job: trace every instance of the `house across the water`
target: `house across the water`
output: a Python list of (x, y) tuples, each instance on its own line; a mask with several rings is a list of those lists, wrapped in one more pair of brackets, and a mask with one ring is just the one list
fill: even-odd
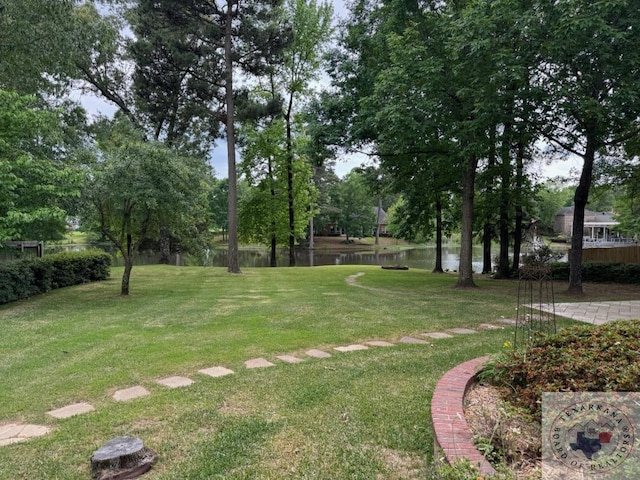
[[(595, 247), (628, 245), (637, 243), (634, 239), (623, 237), (615, 228), (620, 224), (613, 217), (613, 212), (594, 212), (585, 209), (583, 246), (587, 247), (591, 246)], [(554, 225), (555, 232), (568, 238), (572, 235), (573, 222), (574, 218), (574, 207), (565, 207), (556, 214)]]

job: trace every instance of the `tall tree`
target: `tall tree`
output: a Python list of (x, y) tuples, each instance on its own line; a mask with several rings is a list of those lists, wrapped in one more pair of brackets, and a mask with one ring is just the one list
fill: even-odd
[(331, 28), (332, 7), (326, 2), (319, 3), (315, 0), (288, 0), (286, 7), (287, 12), (291, 17), (293, 38), (291, 42), (284, 51), (283, 65), (280, 74), (282, 85), (286, 95), (285, 99), (284, 116), (286, 132), (286, 145), (287, 199), (289, 230), (289, 266), (295, 266), (296, 218), (294, 195), (294, 147), (293, 132), (295, 104), (302, 96), (308, 94), (310, 86), (310, 82), (318, 77), (322, 53), (330, 38)]
[(583, 164), (579, 183), (574, 196), (574, 216), (570, 258), (569, 293), (583, 294), (581, 271), (585, 209), (588, 202), (594, 167), (598, 154), (614, 151), (638, 135), (638, 119), (640, 115), (640, 83), (636, 82), (640, 62), (640, 10), (634, 0), (614, 0), (593, 2), (588, 0), (566, 0), (561, 2), (540, 2), (538, 10), (540, 17), (538, 35), (545, 39), (541, 52), (542, 60), (535, 80), (546, 92), (546, 137), (560, 147), (582, 158)]
[(119, 40), (105, 50), (99, 40), (93, 42), (88, 55), (84, 56), (87, 65), (85, 77), (96, 90), (115, 103), (135, 122), (145, 127), (151, 127), (152, 135), (173, 145), (188, 146), (192, 149), (206, 149), (211, 142), (220, 136), (220, 124), (225, 132), (229, 178), (228, 193), (229, 272), (239, 273), (237, 227), (237, 192), (235, 138), (236, 101), (241, 89), (234, 87), (234, 70), (240, 71), (249, 76), (262, 74), (274, 64), (288, 38), (286, 25), (282, 25), (277, 2), (258, 0), (227, 0), (218, 2), (207, 0), (162, 0), (156, 1), (140, 0), (127, 14), (138, 37), (131, 45), (130, 51), (138, 66), (135, 77), (135, 97), (131, 91), (116, 95), (113, 88), (123, 84), (124, 73), (112, 59), (119, 58), (127, 59), (127, 54), (118, 56), (113, 52), (120, 52)]
[[(270, 249), (270, 266), (275, 267), (277, 263), (277, 247), (289, 245), (290, 228), (288, 216), (288, 173), (289, 165), (284, 120), (280, 118), (266, 122), (264, 126), (243, 127), (245, 142), (242, 166), (247, 180), (252, 186), (240, 205), (240, 221), (239, 230), (241, 238), (266, 244)], [(297, 239), (304, 234), (310, 216), (314, 214), (314, 206), (316, 199), (316, 191), (311, 182), (311, 167), (307, 159), (297, 154), (293, 161), (294, 177), (294, 187), (293, 196), (295, 209), (298, 213), (294, 227), (294, 233)], [(296, 132), (294, 152), (304, 151), (297, 144), (301, 142), (301, 135)]]

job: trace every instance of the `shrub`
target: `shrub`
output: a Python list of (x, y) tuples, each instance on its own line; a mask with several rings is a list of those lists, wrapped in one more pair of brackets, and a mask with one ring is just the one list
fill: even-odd
[[(614, 263), (594, 262), (587, 262), (582, 265), (582, 280), (592, 282), (607, 282), (629, 284), (640, 284), (640, 264), (634, 264)], [(553, 280), (569, 280), (569, 263), (561, 262), (551, 264)]]
[(640, 320), (618, 321), (598, 326), (585, 325), (568, 328), (555, 335), (537, 338), (526, 351), (512, 351), (504, 355), (491, 366), (491, 373), (484, 378), (491, 379), (496, 383), (510, 387), (509, 401), (516, 405), (524, 407), (533, 414), (540, 416), (542, 392), (579, 391), (603, 392), (610, 391), (635, 391), (640, 373)]
[(86, 251), (84, 252), (61, 253), (41, 258), (29, 258), (0, 263), (0, 304), (6, 303), (43, 293), (55, 288), (60, 288), (77, 284), (108, 279), (111, 262), (110, 254), (100, 251)]

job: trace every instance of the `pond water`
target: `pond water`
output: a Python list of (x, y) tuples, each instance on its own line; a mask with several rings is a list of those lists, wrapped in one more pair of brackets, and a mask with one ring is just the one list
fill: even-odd
[[(435, 246), (397, 250), (388, 250), (384, 249), (376, 251), (367, 250), (359, 251), (334, 251), (301, 249), (296, 251), (296, 266), (349, 265), (405, 265), (412, 268), (433, 269), (435, 265)], [(269, 267), (269, 254), (265, 251), (240, 251), (239, 262), (241, 267)], [(459, 247), (444, 247), (442, 256), (443, 270), (457, 270), (459, 265)], [(219, 266), (227, 266), (227, 250), (217, 250), (211, 252), (208, 264)], [(473, 267), (475, 271), (482, 271), (482, 248), (474, 249)], [(277, 260), (278, 266), (287, 266), (289, 262), (288, 254), (285, 250)]]
[[(297, 249), (296, 254), (296, 266), (349, 265), (405, 265), (411, 268), (418, 268), (432, 270), (435, 265), (435, 246), (420, 246), (422, 247), (399, 250), (382, 249), (377, 251), (348, 249), (348, 251)], [(227, 267), (228, 263), (228, 253), (226, 249), (214, 249), (199, 258), (189, 255), (173, 255), (171, 264), (178, 265)], [(269, 252), (265, 249), (240, 249), (239, 254), (239, 263), (241, 268), (269, 267)], [(442, 257), (443, 270), (458, 270), (460, 246), (444, 246)], [(158, 264), (159, 255), (152, 252), (141, 252), (136, 260), (136, 265)], [(482, 247), (478, 246), (473, 248), (473, 269), (477, 272), (482, 271)], [(66, 245), (46, 248), (47, 254), (56, 251), (80, 251), (88, 247), (80, 245)], [(279, 252), (277, 266), (288, 266), (289, 262), (288, 253), (285, 249)], [(119, 266), (123, 265), (122, 258), (116, 255), (112, 248), (104, 246), (100, 247), (115, 255), (113, 264)]]

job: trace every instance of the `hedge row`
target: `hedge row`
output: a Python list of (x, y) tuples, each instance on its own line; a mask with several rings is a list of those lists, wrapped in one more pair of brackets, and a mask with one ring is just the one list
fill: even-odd
[(111, 262), (111, 256), (107, 253), (100, 251), (86, 251), (84, 252), (61, 253), (39, 258), (28, 258), (0, 263), (0, 304), (6, 303), (44, 293), (53, 289), (95, 281), (108, 279)]
[[(599, 262), (585, 262), (582, 266), (582, 280), (588, 282), (606, 282), (628, 284), (640, 284), (640, 264), (607, 263)], [(569, 280), (569, 263), (552, 263), (552, 275), (554, 280)]]

